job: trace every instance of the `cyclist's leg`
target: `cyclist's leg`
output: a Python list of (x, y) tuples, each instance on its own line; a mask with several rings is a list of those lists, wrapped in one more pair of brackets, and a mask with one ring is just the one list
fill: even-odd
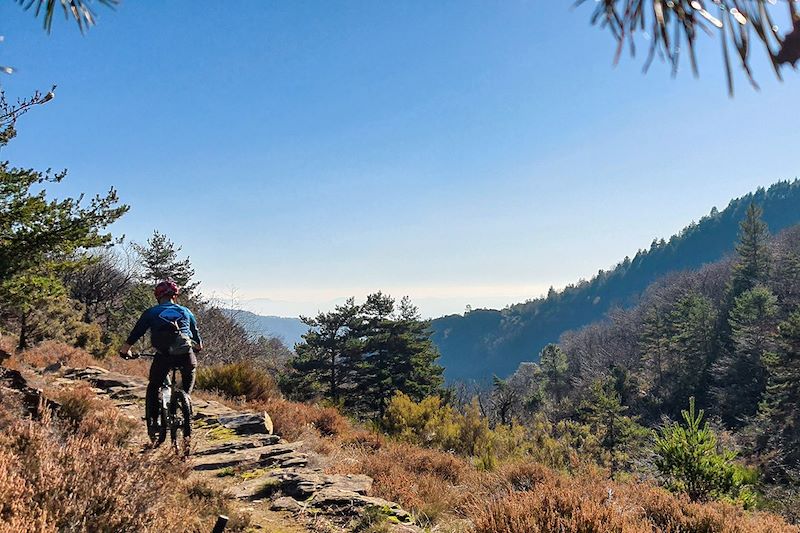
[(146, 416), (149, 420), (152, 412), (154, 416), (159, 412), (158, 397), (159, 389), (170, 371), (170, 365), (167, 357), (163, 355), (159, 354), (153, 360), (150, 368), (146, 399)]
[(182, 356), (181, 367), (181, 373), (182, 389), (188, 394), (192, 393), (195, 381), (197, 361), (194, 352), (192, 351), (188, 354)]

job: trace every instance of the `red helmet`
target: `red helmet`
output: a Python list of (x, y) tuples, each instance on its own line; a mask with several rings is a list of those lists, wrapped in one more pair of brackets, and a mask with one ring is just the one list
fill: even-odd
[(157, 284), (154, 291), (155, 297), (158, 300), (162, 299), (163, 297), (172, 296), (180, 294), (180, 289), (178, 285), (171, 279), (167, 279)]

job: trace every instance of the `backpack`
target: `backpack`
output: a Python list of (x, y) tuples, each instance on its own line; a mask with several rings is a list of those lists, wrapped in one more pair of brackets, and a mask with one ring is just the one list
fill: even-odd
[(151, 327), (151, 341), (153, 346), (159, 353), (172, 356), (189, 354), (192, 349), (192, 339), (181, 331), (178, 320), (184, 316), (179, 312), (173, 309), (166, 309), (159, 315), (157, 324)]

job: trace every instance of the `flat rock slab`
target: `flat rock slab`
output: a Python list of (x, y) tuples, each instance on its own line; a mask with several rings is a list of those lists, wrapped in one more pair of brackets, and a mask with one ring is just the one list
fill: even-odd
[(87, 381), (97, 388), (109, 392), (119, 392), (123, 390), (132, 390), (146, 388), (147, 384), (146, 380), (107, 370), (97, 367), (88, 367), (81, 369), (69, 369), (64, 372), (64, 376), (73, 379), (78, 379)]
[(88, 379), (91, 377), (96, 377), (110, 372), (109, 370), (99, 367), (90, 366), (83, 368), (69, 368), (65, 369), (63, 375), (75, 379)]
[(203, 446), (195, 451), (193, 455), (198, 456), (202, 456), (222, 454), (274, 445), (278, 444), (280, 437), (276, 435), (265, 435), (254, 439), (241, 439), (220, 443), (216, 443), (213, 441), (209, 441), (203, 444)]
[(261, 413), (235, 413), (228, 415), (223, 415), (216, 417), (217, 422), (222, 426), (235, 432), (240, 435), (259, 434), (271, 434), (272, 430), (272, 425), (271, 421), (267, 424), (268, 415)]
[(226, 415), (236, 414), (236, 411), (214, 400), (193, 399), (193, 403), (196, 413), (196, 418), (205, 419), (214, 419), (219, 416)]
[(287, 494), (301, 499), (305, 499), (325, 488), (334, 488), (362, 495), (368, 495), (372, 488), (373, 480), (367, 475), (345, 475), (339, 474), (331, 475), (316, 471), (291, 470), (278, 475), (282, 491)]
[(277, 511), (300, 512), (303, 508), (300, 503), (293, 498), (289, 497), (281, 497), (271, 502), (271, 510)]
[(130, 387), (130, 388), (121, 386), (104, 389), (110, 398), (117, 400), (144, 400), (146, 397), (146, 392), (147, 388), (145, 384), (140, 386)]
[(208, 454), (194, 466), (194, 470), (216, 470), (240, 466), (254, 468), (277, 465), (283, 466), (287, 462), (296, 467), (296, 463), (304, 463), (308, 461), (305, 455), (295, 451), (295, 445), (285, 444), (274, 445), (215, 454)]
[(401, 521), (410, 523), (412, 520), (410, 514), (401, 508), (398, 504), (379, 498), (366, 496), (353, 492), (333, 487), (329, 487), (316, 492), (306, 504), (311, 507), (324, 510), (329, 513), (348, 515), (359, 514), (363, 508), (376, 508), (387, 515)]

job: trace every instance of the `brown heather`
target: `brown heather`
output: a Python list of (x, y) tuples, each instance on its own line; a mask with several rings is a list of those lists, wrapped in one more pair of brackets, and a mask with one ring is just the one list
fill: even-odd
[[(113, 531), (117, 532), (182, 531), (208, 531), (216, 513), (230, 511), (222, 495), (194, 482), (186, 481), (186, 466), (175, 461), (171, 453), (143, 453), (120, 445), (127, 431), (112, 411), (88, 396), (84, 389), (65, 392), (62, 398), (70, 407), (69, 420), (62, 421), (45, 412), (41, 420), (25, 419), (19, 405), (8, 395), (0, 397), (0, 532)], [(234, 530), (241, 530), (247, 525), (247, 518), (234, 515)], [(88, 404), (101, 406), (99, 412), (90, 412), (83, 408)]]
[(763, 513), (747, 512), (736, 506), (720, 502), (704, 504), (692, 503), (687, 499), (646, 483), (623, 483), (610, 481), (603, 476), (591, 473), (575, 476), (560, 473), (541, 466), (520, 464), (510, 467), (499, 473), (508, 484), (508, 488), (488, 498), (474, 498), (467, 507), (467, 513), (474, 521), (476, 533), (544, 533), (557, 532), (682, 533), (759, 533), (799, 532), (798, 528), (788, 525), (779, 517)]
[(253, 404), (258, 408), (267, 411), (271, 416), (274, 426), (275, 432), (290, 440), (295, 440), (312, 428), (322, 436), (337, 437), (343, 436), (352, 431), (352, 423), (334, 408), (289, 401), (282, 399), (271, 399), (264, 402)]
[(150, 361), (145, 359), (125, 360), (117, 356), (110, 356), (100, 359), (96, 358), (86, 351), (58, 341), (45, 341), (22, 352), (17, 352), (8, 338), (4, 337), (0, 342), (0, 349), (12, 355), (1, 363), (5, 367), (15, 369), (25, 365), (41, 369), (57, 363), (67, 367), (81, 368), (91, 366), (101, 366), (106, 369), (133, 376), (148, 377)]

